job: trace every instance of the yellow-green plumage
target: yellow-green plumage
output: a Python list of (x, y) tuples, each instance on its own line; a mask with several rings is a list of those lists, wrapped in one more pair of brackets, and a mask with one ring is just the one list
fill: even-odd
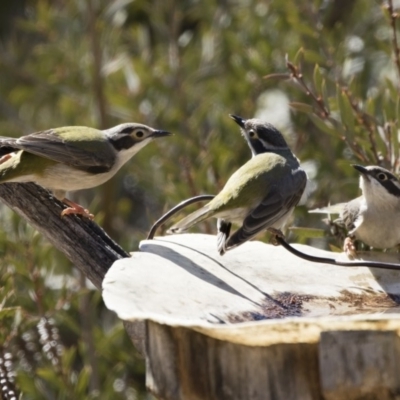
[(52, 129), (35, 133), (17, 138), (0, 137), (0, 183), (11, 182), (34, 182), (53, 191), (56, 197), (61, 199), (65, 197), (66, 192), (95, 187), (107, 181), (135, 154), (148, 143), (157, 137), (169, 136), (169, 132), (154, 129), (143, 124), (125, 123), (103, 131), (88, 127), (80, 126), (70, 126)]
[[(253, 204), (257, 203), (268, 194), (268, 188), (276, 181), (278, 181), (291, 170), (291, 163), (287, 161), (291, 156), (298, 165), (297, 161), (289, 151), (281, 151), (282, 155), (275, 153), (264, 153), (252, 158), (231, 176), (222, 190), (207, 206), (209, 210), (222, 211), (233, 209), (247, 205), (250, 209)], [(260, 192), (260, 186), (265, 187), (264, 191)], [(271, 172), (273, 166), (273, 175)]]
[(78, 143), (81, 148), (92, 151), (94, 146), (101, 148), (108, 145), (107, 138), (102, 131), (93, 128), (82, 126), (68, 126), (66, 127), (55, 128), (51, 130), (54, 135), (70, 143)]
[[(259, 154), (251, 159), (235, 172), (229, 179), (219, 194), (205, 206), (186, 217), (180, 221), (169, 230), (173, 232), (178, 230), (183, 231), (195, 224), (211, 217), (222, 218), (228, 215), (232, 221), (239, 220), (258, 204), (267, 196), (272, 185), (288, 174), (299, 166), (298, 160), (289, 149), (278, 150), (274, 153), (265, 153)], [(236, 215), (232, 215), (231, 210), (235, 210)]]
[[(110, 169), (109, 166), (114, 162), (116, 153), (109, 142), (107, 137), (101, 130), (80, 126), (67, 126), (33, 134), (21, 138), (21, 148), (28, 141), (29, 150), (19, 150), (12, 153), (0, 160), (0, 183), (11, 182), (35, 182), (53, 191), (55, 195), (61, 199), (65, 196), (65, 192), (71, 190), (77, 190), (103, 183), (108, 177), (104, 174), (94, 174), (84, 168), (92, 163), (97, 166), (104, 162), (104, 169)], [(84, 166), (80, 169), (74, 167), (80, 164)], [(17, 140), (11, 139), (17, 144)]]
[(32, 165), (36, 166), (35, 167), (35, 174), (39, 176), (43, 175), (43, 174), (48, 167), (54, 166), (58, 162), (42, 157), (38, 156), (34, 154), (26, 152), (21, 150), (4, 162), (0, 164), (0, 183), (10, 182), (14, 181), (18, 181), (19, 177), (27, 175), (32, 175)]
[[(230, 115), (241, 128), (242, 133), (248, 144), (253, 156), (250, 160), (232, 175), (222, 190), (215, 198), (202, 208), (183, 219), (169, 229), (167, 233), (180, 233), (185, 231), (193, 225), (208, 218), (217, 218), (217, 248), (220, 255), (254, 237), (260, 232), (266, 229), (279, 234), (298, 203), (304, 190), (307, 179), (306, 173), (301, 168), (298, 160), (290, 150), (283, 136), (277, 129), (267, 122), (255, 118), (246, 120), (234, 115)], [(231, 232), (232, 223), (240, 226), (235, 232)]]
[(68, 126), (64, 127), (50, 129), (54, 134), (63, 138), (68, 138), (68, 140), (84, 141), (91, 140), (104, 140), (104, 135), (100, 130), (93, 128), (82, 126)]
[[(23, 175), (32, 175), (32, 165), (34, 165), (34, 173), (38, 175), (42, 175), (47, 167), (54, 166), (57, 162), (43, 156), (39, 156), (22, 150), (20, 150), (11, 158), (0, 164), (0, 183), (11, 181)], [(82, 126), (65, 126), (67, 127), (55, 128), (51, 130), (54, 135), (71, 142), (82, 143), (84, 147), (93, 148), (93, 140), (95, 139), (100, 141), (100, 143), (105, 141), (102, 132), (96, 129)]]

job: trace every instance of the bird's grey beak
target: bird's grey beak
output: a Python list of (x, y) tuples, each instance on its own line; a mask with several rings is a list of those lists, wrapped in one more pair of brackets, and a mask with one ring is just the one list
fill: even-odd
[(244, 129), (245, 128), (245, 124), (246, 120), (238, 116), (232, 114), (228, 115), (242, 128)]
[(350, 165), (359, 172), (364, 175), (368, 175), (369, 172), (367, 168), (364, 167), (359, 165), (353, 164), (354, 165)]
[(161, 130), (156, 130), (149, 136), (153, 138), (158, 138), (168, 136), (170, 136), (174, 134), (167, 131)]

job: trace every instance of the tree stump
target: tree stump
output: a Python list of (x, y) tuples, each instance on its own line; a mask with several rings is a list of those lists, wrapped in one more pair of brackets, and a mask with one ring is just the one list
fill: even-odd
[[(185, 234), (141, 242), (140, 252), (134, 252), (130, 258), (116, 261), (107, 273), (103, 282), (103, 297), (107, 307), (115, 312), (125, 321), (146, 321), (146, 346), (147, 386), (159, 399), (178, 400), (224, 400), (355, 399), (396, 399), (400, 397), (399, 361), (399, 331), (400, 272), (361, 267), (348, 268), (308, 262), (297, 258), (282, 248), (257, 242), (249, 242), (222, 257), (216, 252), (216, 236)], [(400, 261), (397, 253), (368, 253), (361, 256), (365, 259), (395, 263)], [(332, 253), (297, 244), (299, 250), (318, 256), (335, 258)]]

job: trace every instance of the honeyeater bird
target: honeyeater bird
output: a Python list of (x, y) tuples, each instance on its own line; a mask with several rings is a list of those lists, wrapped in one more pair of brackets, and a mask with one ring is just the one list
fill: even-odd
[(168, 131), (154, 129), (145, 125), (136, 123), (125, 123), (106, 130), (100, 130), (92, 128), (79, 126), (69, 126), (41, 131), (17, 138), (0, 137), (0, 183), (13, 182), (34, 182), (52, 191), (55, 196), (69, 206), (60, 215), (79, 214), (92, 219), (93, 215), (81, 206), (65, 198), (66, 192), (90, 188), (100, 185), (108, 180), (135, 154), (154, 139), (171, 135)]
[(360, 174), (360, 187), (362, 191), (362, 195), (346, 203), (342, 203), (311, 211), (311, 212), (336, 213), (340, 214), (339, 218), (333, 222), (345, 227), (348, 232), (348, 236), (345, 240), (343, 249), (349, 257), (356, 257), (355, 239), (359, 240), (371, 247), (381, 249), (391, 248), (400, 244), (400, 182), (398, 178), (389, 171), (379, 166), (368, 166), (352, 165)]
[[(300, 166), (299, 161), (289, 148), (282, 134), (272, 125), (259, 119), (244, 119), (234, 115), (230, 115), (241, 128), (241, 130), (254, 156), (234, 173), (229, 179), (219, 194), (205, 206), (186, 217), (170, 228), (168, 233), (180, 233), (185, 231), (193, 225), (211, 217), (218, 218), (218, 226), (217, 247), (219, 252), (222, 256), (226, 251), (238, 246), (251, 239), (263, 230), (269, 230), (274, 234), (282, 235), (281, 230), (290, 216), (301, 197), (306, 185), (307, 175)], [(233, 223), (241, 227), (231, 234), (231, 227)]]

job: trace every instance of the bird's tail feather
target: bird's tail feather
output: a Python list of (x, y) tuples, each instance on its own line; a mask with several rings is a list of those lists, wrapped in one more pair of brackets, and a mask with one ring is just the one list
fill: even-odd
[(181, 233), (185, 231), (191, 227), (191, 226), (200, 222), (206, 219), (210, 216), (211, 212), (208, 208), (207, 206), (204, 207), (190, 214), (186, 217), (170, 228), (170, 229), (166, 232), (170, 234), (177, 233)]
[(217, 249), (221, 256), (225, 254), (227, 250), (227, 244), (231, 229), (232, 225), (231, 223), (221, 219), (218, 219), (217, 228), (218, 228), (217, 241)]

